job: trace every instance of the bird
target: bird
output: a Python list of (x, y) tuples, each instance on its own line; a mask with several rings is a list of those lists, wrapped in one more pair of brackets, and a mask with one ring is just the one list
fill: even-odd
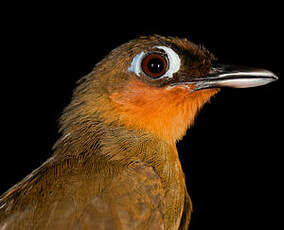
[(196, 116), (202, 107), (206, 103), (224, 87), (235, 88), (244, 88), (260, 86), (276, 81), (279, 77), (267, 70), (220, 63), (216, 57), (202, 45), (198, 45), (185, 38), (156, 35), (147, 35), (130, 40), (114, 49), (94, 67), (92, 71), (78, 81), (70, 103), (63, 111), (59, 121), (60, 136), (54, 145), (49, 159), (2, 195), (0, 199), (0, 230), (17, 229), (106, 229), (165, 229), (169, 230), (188, 229), (193, 209), (185, 181), (185, 176), (179, 158), (176, 143), (184, 137), (187, 131), (193, 124)]

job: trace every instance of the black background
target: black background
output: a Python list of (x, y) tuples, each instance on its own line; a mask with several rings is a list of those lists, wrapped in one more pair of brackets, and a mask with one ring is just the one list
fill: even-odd
[(0, 193), (5, 191), (41, 164), (50, 156), (52, 146), (58, 137), (57, 128), (57, 121), (64, 107), (69, 103), (76, 81), (92, 70), (93, 66), (114, 48), (127, 41), (141, 35), (158, 34), (185, 37), (197, 43), (204, 45), (224, 63), (245, 65), (266, 68), (277, 74), (281, 78), (278, 82), (265, 86), (247, 89), (224, 89), (205, 106), (184, 139), (177, 144), (194, 208), (190, 229), (215, 229), (278, 227), (283, 217), (283, 190), (282, 131), (282, 114), (283, 36), (283, 18), (280, 12), (280, 5), (261, 3), (249, 5), (238, 1), (237, 5), (215, 4), (208, 5), (204, 2), (199, 6), (190, 3), (174, 2), (156, 4), (143, 2), (130, 2), (125, 5), (111, 3), (96, 6), (60, 5), (11, 5), (3, 17), (2, 38), (1, 109), (2, 123), (0, 183)]

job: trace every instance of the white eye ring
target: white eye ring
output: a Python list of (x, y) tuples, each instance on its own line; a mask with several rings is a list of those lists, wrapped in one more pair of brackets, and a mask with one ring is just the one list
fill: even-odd
[[(169, 61), (168, 66), (169, 64), (167, 72), (162, 76), (160, 78), (164, 77), (165, 76), (169, 78), (172, 78), (174, 73), (176, 73), (180, 68), (181, 63), (180, 59), (178, 55), (175, 51), (168, 47), (164, 46), (156, 46), (152, 48), (157, 48), (163, 50), (165, 53)], [(134, 57), (130, 66), (128, 69), (128, 71), (134, 72), (137, 76), (140, 76), (141, 73), (143, 73), (141, 66), (142, 61), (147, 54), (143, 51), (142, 51)]]

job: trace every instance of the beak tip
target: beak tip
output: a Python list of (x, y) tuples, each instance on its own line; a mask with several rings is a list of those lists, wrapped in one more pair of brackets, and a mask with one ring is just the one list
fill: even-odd
[(268, 73), (263, 75), (263, 80), (265, 80), (266, 78), (267, 83), (265, 84), (267, 84), (277, 81), (279, 78), (277, 75), (270, 71), (266, 70), (267, 71), (263, 71), (264, 74), (264, 72)]
[(276, 81), (280, 78), (278, 76), (272, 73), (272, 77), (271, 75), (272, 81)]
[(256, 69), (255, 73), (256, 71), (256, 73), (260, 73), (260, 76), (271, 78), (271, 80), (278, 80), (278, 76), (272, 72), (268, 70), (262, 69)]

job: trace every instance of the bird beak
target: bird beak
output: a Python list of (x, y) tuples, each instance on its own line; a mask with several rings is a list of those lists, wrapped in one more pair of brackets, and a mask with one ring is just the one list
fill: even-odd
[(231, 65), (217, 64), (219, 65), (212, 66), (208, 76), (194, 79), (190, 83), (195, 85), (194, 91), (203, 89), (228, 87), (235, 88), (244, 88), (255, 87), (268, 84), (277, 80), (279, 78), (275, 74), (267, 70), (254, 68), (246, 67)]

